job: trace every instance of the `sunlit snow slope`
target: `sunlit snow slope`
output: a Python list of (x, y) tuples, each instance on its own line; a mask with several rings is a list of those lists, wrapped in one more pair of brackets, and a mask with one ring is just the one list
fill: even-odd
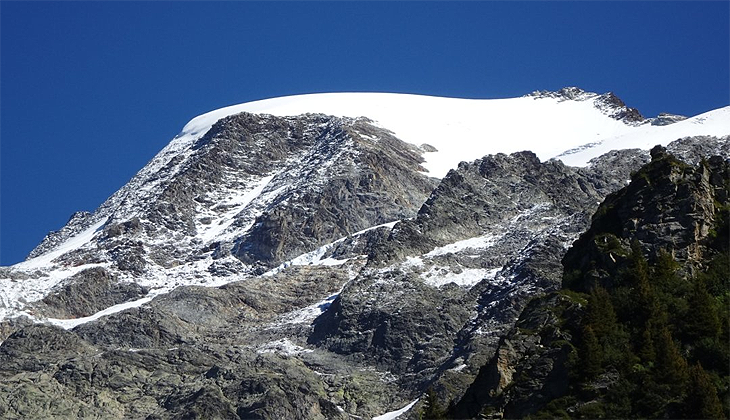
[[(668, 126), (630, 125), (612, 118), (597, 108), (593, 100), (600, 95), (587, 93), (577, 100), (554, 97), (527, 96), (507, 99), (463, 99), (387, 93), (321, 93), (268, 99), (231, 106), (213, 111), (194, 118), (184, 127), (182, 135), (202, 134), (220, 118), (241, 112), (264, 113), (280, 116), (292, 116), (307, 113), (320, 113), (338, 116), (367, 117), (395, 133), (396, 137), (416, 145), (427, 144), (437, 148), (437, 152), (427, 153), (425, 166), (431, 176), (442, 177), (461, 161), (468, 161), (490, 154), (532, 150), (542, 161), (559, 156), (567, 165), (584, 166), (590, 159), (613, 149), (636, 148), (647, 149), (657, 144), (665, 144), (682, 137), (692, 135), (708, 135), (721, 136), (730, 134), (730, 107), (721, 108)], [(579, 148), (569, 155), (564, 152)]]

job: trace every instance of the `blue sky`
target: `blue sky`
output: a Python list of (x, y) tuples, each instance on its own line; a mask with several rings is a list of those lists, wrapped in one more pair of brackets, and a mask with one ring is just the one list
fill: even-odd
[(336, 91), (385, 91), (474, 98), (517, 97), (535, 90), (577, 86), (600, 93), (611, 91), (649, 117), (664, 112), (694, 115), (729, 104), (729, 2), (710, 2), (277, 2), (2, 2), (0, 9), (0, 265), (18, 263), (49, 231), (61, 228), (75, 210), (94, 210), (171, 140), (191, 117), (226, 105), (291, 94)]

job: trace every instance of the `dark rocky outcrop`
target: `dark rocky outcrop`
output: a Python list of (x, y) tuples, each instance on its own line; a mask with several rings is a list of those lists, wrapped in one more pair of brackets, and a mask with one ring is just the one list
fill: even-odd
[(89, 316), (102, 310), (114, 305), (142, 298), (148, 293), (148, 289), (135, 283), (119, 282), (116, 276), (101, 267), (96, 267), (84, 270), (69, 278), (64, 285), (45, 297), (35, 305), (34, 310), (48, 317), (59, 318), (76, 318)]
[[(652, 150), (652, 161), (634, 174), (630, 185), (608, 196), (594, 215), (591, 227), (576, 243), (566, 255), (564, 264), (581, 273), (570, 276), (586, 292), (596, 285), (608, 286), (621, 264), (617, 259), (623, 258), (620, 254), (611, 253), (607, 247), (611, 247), (614, 240), (623, 241), (626, 246), (629, 239), (638, 241), (642, 249), (647, 251), (650, 259), (655, 259), (661, 250), (672, 250), (674, 258), (689, 264), (701, 260), (703, 252), (703, 239), (707, 237), (713, 222), (717, 203), (727, 202), (729, 172), (727, 163), (718, 155), (694, 167), (679, 160), (660, 146)], [(573, 287), (572, 279), (565, 287)], [(577, 280), (592, 278), (589, 282)], [(601, 269), (593, 269), (595, 264)]]
[(494, 357), (482, 367), (462, 399), (453, 408), (451, 414), (457, 418), (474, 418), (480, 415), (491, 415), (499, 412), (505, 418), (523, 418), (539, 410), (552, 400), (562, 396), (567, 392), (568, 382), (568, 369), (567, 364), (572, 351), (570, 341), (572, 337), (565, 327), (568, 322), (575, 330), (575, 324), (582, 311), (582, 304), (573, 297), (563, 294), (553, 293), (546, 296), (532, 300), (522, 313), (513, 330), (501, 341)]
[[(483, 366), (465, 394), (450, 410), (450, 416), (472, 418), (477, 416), (520, 418), (530, 415), (545, 416), (630, 416), (634, 415), (695, 416), (682, 410), (685, 399), (682, 388), (670, 397), (664, 396), (674, 384), (653, 385), (665, 376), (666, 366), (655, 373), (653, 363), (648, 362), (641, 343), (656, 323), (667, 323), (683, 345), (683, 355), (689, 360), (707, 357), (696, 350), (697, 342), (687, 336), (681, 314), (657, 315), (663, 305), (681, 309), (687, 286), (697, 276), (712, 279), (717, 271), (701, 274), (703, 270), (727, 269), (722, 257), (728, 246), (726, 238), (719, 244), (717, 228), (727, 230), (727, 222), (717, 219), (727, 217), (730, 187), (729, 160), (718, 156), (700, 160), (696, 167), (682, 162), (661, 147), (651, 150), (652, 161), (634, 173), (628, 186), (608, 196), (593, 216), (590, 228), (575, 241), (563, 259), (565, 289), (532, 300), (521, 314), (514, 328), (501, 339), (494, 357)], [(600, 335), (606, 354), (602, 371), (589, 371), (590, 340), (586, 337), (602, 325), (614, 325)], [(606, 301), (614, 290), (618, 290), (612, 301), (625, 311), (613, 313)], [(628, 279), (651, 274), (643, 279), (656, 284), (630, 285)], [(672, 258), (676, 274), (668, 274), (667, 258)], [(715, 336), (711, 332), (706, 340), (727, 340), (727, 335)], [(652, 302), (654, 306), (632, 307), (632, 302)], [(647, 395), (653, 396), (655, 403), (647, 405)], [(654, 349), (671, 353), (665, 345)], [(727, 293), (716, 286), (713, 293)], [(591, 324), (600, 318), (606, 324)], [(645, 297), (652, 293), (659, 293), (658, 297)], [(652, 334), (657, 347), (660, 339)], [(662, 282), (675, 281), (670, 287)], [(649, 263), (640, 263), (646, 255)], [(614, 326), (619, 321), (624, 323), (623, 327)]]

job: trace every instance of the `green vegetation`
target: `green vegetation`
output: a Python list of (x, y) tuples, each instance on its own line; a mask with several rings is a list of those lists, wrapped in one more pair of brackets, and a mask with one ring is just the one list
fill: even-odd
[[(570, 382), (568, 394), (550, 403), (532, 417), (613, 418), (730, 418), (730, 205), (715, 201), (715, 219), (699, 255), (683, 265), (675, 259), (673, 249), (661, 250), (648, 261), (640, 241), (616, 237), (616, 209), (627, 189), (608, 197), (594, 217), (593, 226), (564, 259), (563, 296), (585, 297), (584, 313), (572, 322), (562, 323), (572, 337), (577, 352), (575, 361), (568, 364)], [(646, 181), (632, 188), (652, 188), (652, 180), (659, 179), (672, 169), (690, 170), (682, 163), (665, 157), (671, 165), (649, 164), (632, 178)], [(718, 196), (727, 201), (727, 191)]]
[(438, 397), (432, 387), (429, 387), (426, 393), (425, 397), (424, 406), (419, 414), (419, 418), (423, 420), (436, 420), (445, 419), (447, 415), (447, 410), (443, 407), (439, 401)]
[[(530, 412), (530, 419), (557, 418), (730, 418), (730, 176), (730, 168), (724, 160), (704, 161), (699, 170), (678, 160), (659, 147), (652, 150), (652, 162), (633, 174), (631, 185), (608, 196), (594, 214), (590, 228), (579, 237), (563, 258), (563, 278), (560, 299), (546, 299), (543, 308), (551, 311), (553, 321), (540, 324), (534, 321), (543, 319), (529, 312), (526, 316), (546, 350), (534, 349), (527, 342), (526, 363), (553, 362), (550, 376), (568, 379), (567, 392), (563, 386), (549, 402), (535, 391), (540, 385), (551, 390), (549, 378), (516, 376), (503, 392), (503, 413)], [(561, 360), (548, 352), (558, 348), (565, 351)], [(532, 332), (521, 328), (523, 335)]]
[[(626, 263), (615, 276), (609, 289), (596, 285), (588, 296), (579, 330), (571, 331), (578, 350), (578, 362), (570, 364), (570, 395), (553, 401), (532, 418), (571, 416), (581, 418), (641, 417), (652, 418), (727, 418), (730, 410), (730, 290), (728, 286), (730, 267), (727, 242), (713, 241), (709, 250), (707, 263), (693, 275), (684, 274), (670, 250), (661, 251), (652, 264), (648, 262), (639, 243), (634, 240), (630, 250), (625, 250)], [(581, 275), (565, 267), (578, 291)], [(578, 298), (585, 295), (565, 289), (560, 293)], [(614, 242), (608, 248), (615, 253), (618, 245)]]

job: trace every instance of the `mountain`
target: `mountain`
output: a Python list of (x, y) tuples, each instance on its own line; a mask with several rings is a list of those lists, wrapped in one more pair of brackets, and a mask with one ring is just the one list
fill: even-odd
[(729, 156), (730, 106), (689, 118), (665, 115), (647, 119), (612, 94), (598, 94), (568, 88), (510, 99), (474, 100), (373, 93), (315, 94), (265, 100), (224, 108), (196, 117), (125, 186), (93, 212), (76, 212), (62, 229), (49, 234), (24, 262), (0, 269), (1, 324), (0, 411), (4, 417), (201, 418), (330, 418), (371, 417), (407, 407), (412, 417), (439, 403), (458, 402), (468, 394), (532, 299), (561, 289), (565, 251), (589, 227), (600, 202), (622, 188), (650, 158), (647, 149), (659, 143), (692, 165), (711, 155)]
[(504, 336), (492, 360), (483, 366), (474, 382), (450, 414), (455, 417), (472, 417), (485, 414), (514, 418), (532, 416), (539, 418), (577, 417), (582, 418), (727, 418), (730, 400), (729, 377), (730, 312), (727, 281), (730, 270), (729, 214), (730, 204), (730, 161), (717, 156), (690, 166), (658, 146), (652, 149), (652, 160), (633, 175), (629, 185), (609, 195), (599, 207), (588, 230), (577, 239), (564, 256), (562, 289), (531, 301), (512, 330)]

